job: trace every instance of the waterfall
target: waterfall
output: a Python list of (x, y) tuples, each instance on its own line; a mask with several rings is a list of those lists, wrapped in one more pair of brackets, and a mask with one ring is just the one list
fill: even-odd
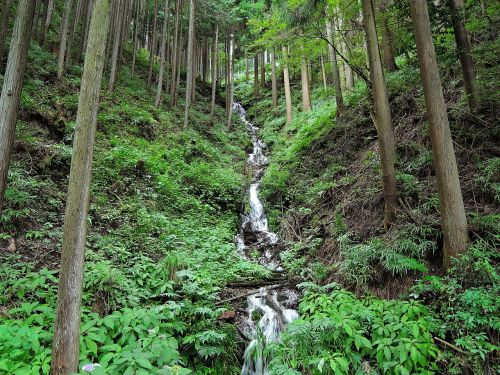
[[(262, 286), (258, 292), (248, 297), (247, 301), (248, 305), (245, 332), (251, 339), (245, 351), (242, 375), (267, 375), (269, 359), (264, 350), (267, 344), (278, 341), (281, 333), (287, 324), (298, 318), (298, 314), (296, 310), (285, 308), (296, 303), (298, 296), (294, 291), (289, 290), (277, 291)], [(259, 191), (268, 162), (266, 155), (266, 146), (259, 137), (259, 129), (246, 119), (246, 110), (238, 103), (234, 103), (233, 110), (240, 118), (247, 127), (252, 139), (253, 151), (249, 154), (247, 162), (252, 171), (252, 180), (248, 192), (250, 207), (250, 212), (241, 216), (240, 232), (236, 238), (236, 242), (241, 255), (246, 256), (248, 249), (257, 248), (263, 252), (259, 260), (261, 264), (272, 270), (281, 271), (282, 267), (273, 257), (272, 248), (280, 241), (276, 234), (269, 231), (268, 223), (263, 204), (259, 197)], [(260, 314), (260, 318), (256, 325), (253, 319), (255, 314)]]

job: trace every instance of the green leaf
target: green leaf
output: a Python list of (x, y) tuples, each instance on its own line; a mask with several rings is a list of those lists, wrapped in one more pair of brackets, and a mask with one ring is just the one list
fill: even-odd
[(142, 357), (138, 357), (137, 359), (136, 357), (136, 362), (142, 367), (148, 369), (152, 369), (153, 367), (149, 360), (146, 360), (148, 359)]

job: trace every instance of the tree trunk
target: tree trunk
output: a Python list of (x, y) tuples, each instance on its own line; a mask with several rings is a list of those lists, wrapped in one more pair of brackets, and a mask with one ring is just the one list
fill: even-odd
[(260, 76), (261, 74), (260, 81), (261, 86), (265, 91), (266, 81), (266, 77), (265, 70), (266, 68), (264, 54), (264, 50), (261, 50), (260, 53), (260, 63), (261, 61), (260, 70)]
[(40, 10), (42, 0), (32, 0), (36, 2), (35, 9), (35, 10), (32, 22), (31, 35), (30, 39), (35, 40), (37, 40), (37, 35), (36, 35), (38, 27), (38, 23), (41, 11), (41, 8)]
[(0, 23), (0, 63), (2, 59), (3, 59), (6, 39), (7, 37), (8, 26), (10, 7), (10, 1), (12, 0), (3, 0), (2, 5), (2, 17)]
[(121, 24), (123, 21), (123, 2), (128, 0), (116, 0), (117, 8), (118, 10), (115, 18), (115, 22), (113, 26), (114, 30), (112, 54), (111, 59), (111, 68), (109, 81), (108, 88), (109, 92), (113, 92), (115, 88), (117, 74), (118, 72), (118, 60), (120, 44), (121, 32)]
[(82, 61), (82, 57), (87, 43), (91, 17), (93, 5), (93, 0), (87, 0), (84, 11), (84, 16), (82, 20), (82, 27), (80, 39), (76, 60), (78, 63)]
[(79, 99), (68, 190), (61, 255), (61, 264), (53, 345), (51, 375), (65, 375), (78, 372), (82, 290), (87, 223), (90, 195), (90, 188), (92, 165), (100, 91), (103, 72), (108, 21), (110, 10), (109, 0), (96, 0), (90, 26), (89, 40), (86, 52)]
[(308, 71), (307, 63), (305, 55), (304, 46), (302, 42), (300, 47), (301, 53), (301, 80), (302, 92), (303, 110), (306, 112), (312, 109), (310, 98), (309, 82)]
[(194, 32), (195, 23), (195, 5), (194, 0), (190, 0), (190, 5), (189, 28), (188, 38), (187, 61), (187, 77), (186, 98), (184, 120), (184, 128), (187, 129), (189, 122), (189, 115), (192, 97), (193, 81), (194, 67), (193, 54), (195, 31)]
[(73, 4), (73, 0), (65, 0), (64, 7), (61, 24), (61, 30), (59, 50), (58, 61), (58, 79), (61, 79), (63, 77), (65, 69), (65, 65), (68, 40), (68, 35), (70, 23), (70, 16), (72, 12)]
[(320, 56), (320, 60), (322, 73), (322, 76), (324, 87), (325, 92), (327, 89), (327, 80), (325, 66), (324, 61), (322, 53)]
[(158, 0), (155, 0), (154, 5), (154, 13), (153, 30), (151, 47), (150, 52), (150, 57), (147, 86), (149, 92), (150, 90), (151, 92), (152, 83), (153, 69), (157, 51), (156, 50), (157, 42), (156, 37), (157, 39), (157, 30), (158, 8)]
[(155, 106), (157, 109), (160, 105), (163, 88), (163, 78), (165, 69), (166, 57), (166, 44), (168, 29), (169, 0), (165, 0), (165, 6), (163, 26), (162, 36), (161, 43), (160, 51), (161, 55), (160, 69), (158, 79), (157, 93), (155, 102)]
[(173, 48), (172, 57), (173, 61), (171, 73), (171, 86), (170, 90), (171, 100), (171, 107), (175, 107), (177, 104), (177, 81), (178, 71), (180, 71), (179, 61), (180, 57), (180, 15), (182, 11), (182, 0), (176, 0), (175, 21), (175, 25), (173, 43)]
[(0, 100), (0, 210), (0, 216), (1, 214), (7, 183), (10, 160), (14, 139), (21, 93), (23, 84), (26, 62), (31, 30), (31, 24), (34, 13), (35, 5), (32, 0), (20, 0), (18, 5), (15, 23), (11, 41), (11, 46), (8, 57)]
[(133, 47), (132, 62), (131, 73), (132, 77), (134, 77), (137, 57), (137, 53), (139, 40), (139, 21), (140, 17), (139, 13), (140, 9), (140, 0), (135, 0), (134, 7), (134, 18), (133, 41)]
[(257, 98), (259, 95), (259, 56), (257, 52), (254, 57), (254, 96)]
[(283, 62), (282, 60), (283, 66), (284, 85), (285, 95), (286, 111), (287, 119), (286, 124), (289, 125), (291, 124), (293, 118), (292, 107), (291, 91), (290, 84), (290, 80), (288, 66), (288, 50), (286, 46), (282, 46)]
[(388, 0), (382, 0), (380, 4), (381, 15), (382, 17), (382, 44), (384, 63), (385, 66), (388, 71), (393, 72), (397, 70), (398, 68), (395, 61), (392, 33), (389, 26), (389, 19)]
[(271, 61), (272, 75), (271, 73), (272, 79), (272, 102), (275, 109), (278, 105), (278, 99), (277, 84), (276, 67), (276, 63), (275, 48), (273, 45), (270, 52), (271, 54)]
[(336, 53), (335, 48), (335, 44), (333, 32), (333, 27), (332, 22), (328, 15), (329, 13), (328, 8), (326, 11), (326, 27), (328, 44), (332, 74), (333, 81), (335, 90), (335, 94), (337, 109), (337, 116), (342, 112), (344, 105), (338, 65)]
[(219, 51), (218, 46), (219, 28), (216, 24), (215, 36), (215, 40), (213, 45), (212, 60), (213, 58), (212, 67), (212, 90), (211, 105), (210, 116), (213, 122), (215, 105), (218, 76), (218, 55)]
[(471, 53), (471, 47), (467, 31), (464, 22), (464, 9), (463, 0), (448, 0), (448, 2), (452, 19), (456, 43), (463, 76), (465, 92), (467, 97), (469, 108), (472, 113), (476, 111), (478, 104), (475, 87), (475, 68)]
[(234, 34), (234, 30), (230, 30), (229, 43), (229, 54), (228, 58), (229, 62), (229, 71), (228, 75), (229, 83), (228, 87), (229, 91), (229, 98), (228, 125), (228, 129), (232, 131), (232, 117), (233, 111), (234, 89), (234, 38), (235, 38)]
[(71, 55), (71, 50), (73, 45), (74, 39), (78, 29), (82, 15), (83, 7), (83, 0), (78, 0), (72, 27), (70, 33), (69, 39), (68, 40), (68, 44), (66, 58), (66, 64), (65, 62), (66, 67), (70, 67), (72, 62), (71, 61), (72, 53)]
[(44, 46), (47, 34), (51, 23), (55, 5), (54, 0), (48, 0), (47, 11), (46, 17), (43, 21), (43, 30), (40, 37), (40, 46)]
[(397, 197), (397, 189), (395, 171), (395, 139), (392, 124), (392, 120), (387, 91), (381, 61), (376, 29), (372, 0), (362, 0), (363, 9), (364, 25), (369, 56), (371, 80), (373, 87), (373, 96), (375, 111), (375, 124), (377, 129), (379, 146), (381, 159), (381, 169), (383, 177), (383, 190), (385, 205), (385, 220), (384, 220), (386, 231), (392, 223), (396, 213), (398, 204)]
[(250, 75), (249, 66), (249, 59), (246, 53), (245, 56), (245, 79), (248, 83)]
[(427, 4), (426, 0), (410, 0), (411, 15), (413, 19), (419, 65), (423, 83), (425, 100), (429, 122), (433, 153), (433, 160), (437, 178), (443, 236), (444, 240), (443, 249), (443, 265), (445, 269), (449, 268), (451, 258), (466, 252), (468, 244), (467, 222), (465, 213), (456, 160), (446, 109), (430, 26)]
[(41, 13), (41, 18), (39, 23), (37, 21), (37, 24), (39, 24), (38, 28), (36, 32), (37, 34), (37, 40), (40, 46), (42, 45), (42, 39), (44, 38), (43, 34), (45, 29), (45, 21), (47, 17), (49, 8), (50, 2), (49, 0), (44, 0), (43, 3), (43, 9)]

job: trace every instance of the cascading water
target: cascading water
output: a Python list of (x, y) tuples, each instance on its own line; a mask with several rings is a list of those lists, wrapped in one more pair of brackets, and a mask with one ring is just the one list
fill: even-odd
[[(277, 341), (286, 324), (298, 318), (298, 311), (288, 308), (297, 302), (298, 294), (291, 290), (283, 290), (277, 291), (263, 286), (258, 292), (248, 297), (247, 315), (244, 330), (250, 341), (245, 351), (242, 375), (267, 375), (269, 358), (265, 355), (264, 349), (267, 344)], [(269, 231), (268, 224), (263, 205), (259, 197), (259, 190), (265, 170), (268, 164), (268, 160), (265, 154), (266, 146), (259, 138), (259, 129), (246, 119), (246, 112), (240, 104), (235, 103), (233, 107), (234, 111), (246, 125), (252, 137), (253, 151), (248, 158), (248, 163), (252, 171), (252, 181), (249, 188), (250, 213), (241, 215), (241, 228), (236, 240), (240, 251), (246, 258), (248, 249), (259, 249), (262, 254), (258, 262), (270, 269), (276, 271), (282, 271), (281, 265), (273, 257), (273, 251), (279, 240), (277, 235)], [(260, 316), (258, 323), (254, 321), (255, 316)]]

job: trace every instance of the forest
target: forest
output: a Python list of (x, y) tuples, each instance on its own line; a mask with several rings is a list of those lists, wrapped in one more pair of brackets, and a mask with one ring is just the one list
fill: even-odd
[(113, 375), (331, 375), (500, 374), (500, 2), (487, 0), (0, 0), (0, 375), (78, 374)]

